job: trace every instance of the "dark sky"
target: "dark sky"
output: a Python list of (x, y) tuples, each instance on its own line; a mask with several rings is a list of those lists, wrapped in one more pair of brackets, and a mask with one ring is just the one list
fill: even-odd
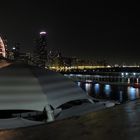
[(34, 39), (38, 37), (39, 31), (44, 30), (48, 31), (48, 35), (49, 49), (61, 50), (62, 54), (66, 56), (75, 56), (83, 58), (89, 58), (97, 60), (100, 59), (100, 60), (105, 59), (110, 62), (115, 63), (124, 63), (124, 62), (133, 64), (140, 62), (140, 15), (139, 6), (137, 2), (131, 1), (131, 3), (127, 3), (120, 1), (112, 2), (100, 0), (96, 2), (89, 0), (36, 0), (32, 1), (28, 0), (12, 0), (12, 3), (10, 0), (6, 0), (0, 3), (0, 34), (8, 39), (8, 44), (10, 48), (16, 42), (20, 42), (22, 46), (23, 50), (29, 50), (33, 49), (34, 45)]

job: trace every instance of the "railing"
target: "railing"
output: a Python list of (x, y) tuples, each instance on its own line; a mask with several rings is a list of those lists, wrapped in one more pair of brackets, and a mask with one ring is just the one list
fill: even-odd
[(120, 76), (118, 72), (118, 76), (110, 75), (90, 75), (74, 74), (64, 74), (64, 76), (65, 76), (72, 79), (74, 81), (79, 82), (77, 81), (84, 82), (93, 82), (97, 83), (95, 82), (104, 83), (118, 84), (129, 85), (140, 84), (140, 73), (131, 73), (124, 75), (126, 74), (121, 74)]

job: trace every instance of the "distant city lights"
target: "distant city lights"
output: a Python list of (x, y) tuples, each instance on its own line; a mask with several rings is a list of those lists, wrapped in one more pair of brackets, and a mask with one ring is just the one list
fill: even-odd
[(128, 76), (128, 73), (125, 73), (126, 76)]
[(122, 76), (124, 76), (124, 73), (121, 73)]
[(137, 73), (133, 73), (134, 77), (136, 74)]
[(13, 47), (12, 50), (15, 50), (17, 48)]

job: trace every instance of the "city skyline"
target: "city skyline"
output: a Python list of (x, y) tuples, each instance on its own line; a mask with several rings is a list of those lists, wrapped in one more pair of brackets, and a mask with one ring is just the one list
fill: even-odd
[(139, 47), (140, 43), (139, 36), (140, 27), (139, 22), (139, 14), (138, 7), (135, 3), (131, 3), (116, 2), (108, 3), (104, 1), (91, 3), (90, 1), (79, 1), (81, 2), (59, 0), (51, 1), (38, 1), (30, 2), (20, 1), (14, 0), (12, 3), (4, 2), (1, 3), (0, 15), (2, 19), (0, 29), (0, 34), (8, 39), (8, 46), (11, 47), (16, 42), (20, 42), (23, 50), (32, 50), (35, 46), (34, 41), (38, 36), (40, 31), (48, 31), (48, 43), (49, 49), (60, 50), (64, 55), (69, 56), (75, 56), (81, 58), (85, 58), (99, 60), (106, 60), (110, 63), (125, 63), (130, 64), (139, 63), (140, 56), (139, 55)]

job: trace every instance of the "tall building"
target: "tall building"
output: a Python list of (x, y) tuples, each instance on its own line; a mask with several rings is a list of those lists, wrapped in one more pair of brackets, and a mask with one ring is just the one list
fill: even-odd
[(6, 57), (6, 52), (4, 43), (1, 37), (0, 38), (0, 57)]
[(38, 64), (39, 65), (43, 67), (45, 67), (46, 61), (47, 63), (48, 51), (48, 43), (47, 36), (48, 38), (47, 32), (43, 31), (38, 34), (40, 35), (38, 40), (37, 38), (35, 52), (35, 57), (36, 61)]

